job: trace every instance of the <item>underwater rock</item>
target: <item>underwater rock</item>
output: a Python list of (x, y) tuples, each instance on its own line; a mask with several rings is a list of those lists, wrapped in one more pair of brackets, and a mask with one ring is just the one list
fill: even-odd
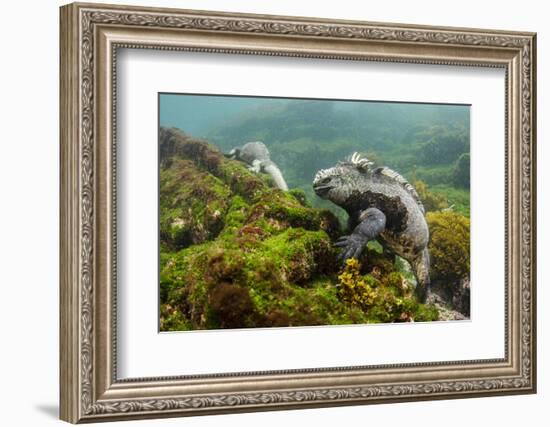
[(427, 303), (436, 308), (438, 313), (438, 320), (446, 321), (451, 320), (464, 320), (469, 317), (459, 311), (453, 309), (449, 303), (447, 297), (438, 292), (442, 289), (431, 289), (427, 297)]
[(414, 289), (401, 273), (395, 271), (392, 265), (380, 255), (376, 256), (376, 252), (368, 250), (369, 255), (366, 259), (371, 259), (368, 266), (369, 274), (364, 275), (360, 273), (361, 267), (357, 259), (351, 258), (347, 260), (344, 270), (339, 276), (338, 290), (341, 300), (350, 304), (360, 307), (366, 315), (369, 322), (375, 323), (429, 321), (440, 319), (440, 314), (436, 307), (420, 304), (413, 295)]
[(468, 277), (464, 277), (457, 282), (451, 283), (443, 283), (436, 281), (433, 287), (431, 288), (426, 301), (437, 308), (440, 313), (440, 320), (463, 320), (470, 317), (470, 281)]
[(449, 210), (438, 212), (428, 212), (426, 219), (430, 228), (431, 236), (429, 246), (432, 261), (431, 272), (433, 280), (459, 281), (460, 279), (469, 275), (470, 269), (470, 220), (461, 214)]
[(431, 270), (433, 279), (432, 292), (436, 294), (439, 302), (469, 318), (470, 310), (470, 220), (462, 215), (451, 211), (442, 211), (440, 212), (428, 212), (427, 219), (431, 233), (429, 247), (432, 258)]
[[(370, 249), (364, 251), (355, 279), (372, 284), (376, 297), (368, 304), (358, 304), (343, 291), (339, 277), (345, 272), (337, 261), (337, 252), (333, 241), (342, 234), (338, 219), (329, 210), (311, 208), (303, 191), (293, 190), (286, 192), (274, 187), (267, 175), (258, 175), (249, 171), (244, 163), (227, 158), (218, 150), (206, 142), (194, 139), (175, 129), (162, 128), (160, 134), (161, 169), (160, 174), (160, 314), (162, 331), (282, 326), (298, 326), (432, 320), (438, 317), (437, 311), (418, 302), (403, 273), (396, 266), (392, 257)], [(353, 288), (355, 281), (347, 282)]]
[(228, 208), (228, 198), (231, 193), (230, 189), (220, 180), (214, 176), (199, 169), (192, 161), (183, 159), (174, 159), (170, 168), (161, 170), (160, 177), (160, 242), (166, 250), (177, 250), (215, 238), (223, 228), (224, 224), (223, 217)]
[(328, 277), (337, 271), (332, 239), (340, 233), (340, 224), (330, 211), (310, 208), (300, 192), (286, 193), (269, 185), (269, 181), (249, 171), (243, 163), (225, 158), (222, 153), (205, 142), (192, 139), (178, 130), (162, 128), (160, 135), (161, 169), (160, 189), (161, 209), (161, 321), (163, 330), (251, 327), (258, 326), (318, 324), (332, 323), (329, 318), (344, 318), (361, 317), (359, 310), (346, 308), (338, 300)]

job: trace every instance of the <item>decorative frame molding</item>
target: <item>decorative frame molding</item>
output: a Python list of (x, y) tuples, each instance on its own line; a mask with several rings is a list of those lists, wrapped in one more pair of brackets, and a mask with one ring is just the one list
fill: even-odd
[[(536, 292), (535, 73), (536, 34), (531, 33), (445, 28), (272, 16), (236, 14), (89, 4), (73, 4), (61, 7), (61, 32), (60, 133), (61, 137), (60, 344), (61, 419), (76, 422), (221, 413), (230, 412), (450, 398), (502, 394), (534, 393), (536, 389)], [(487, 360), (269, 372), (166, 378), (149, 378), (121, 381), (116, 378), (116, 184), (115, 132), (116, 128), (116, 51), (120, 47), (341, 59), (497, 67), (506, 69), (506, 236), (506, 328), (505, 359)]]

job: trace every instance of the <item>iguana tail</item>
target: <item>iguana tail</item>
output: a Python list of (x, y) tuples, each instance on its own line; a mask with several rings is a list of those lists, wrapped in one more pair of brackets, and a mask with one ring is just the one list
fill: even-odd
[(271, 162), (263, 167), (264, 171), (270, 175), (273, 179), (275, 183), (278, 188), (284, 191), (288, 191), (288, 187), (281, 172), (277, 166), (272, 162)]
[(417, 279), (417, 285), (415, 293), (418, 297), (420, 302), (425, 302), (427, 297), (430, 284), (430, 278), (429, 274), (430, 270), (430, 257), (428, 249), (424, 247), (424, 249), (421, 253), (412, 263), (415, 275)]

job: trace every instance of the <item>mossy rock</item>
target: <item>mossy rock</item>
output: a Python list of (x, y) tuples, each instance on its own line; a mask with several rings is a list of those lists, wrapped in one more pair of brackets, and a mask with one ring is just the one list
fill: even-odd
[(168, 250), (177, 250), (215, 238), (224, 226), (224, 217), (228, 207), (228, 198), (232, 192), (223, 182), (214, 176), (198, 169), (190, 160), (175, 159), (170, 168), (161, 170), (160, 175), (160, 229), (161, 241)]
[(430, 240), (429, 247), (431, 259), (432, 294), (429, 298), (434, 304), (442, 307), (442, 319), (453, 318), (470, 317), (470, 219), (460, 214), (450, 211), (441, 212), (431, 212), (427, 214), (427, 220), (430, 230)]
[(453, 282), (469, 276), (470, 270), (470, 220), (466, 217), (460, 214), (450, 211), (444, 211), (440, 212), (429, 212), (426, 217), (427, 222), (430, 230), (430, 238), (429, 249), (431, 257), (431, 276), (433, 281), (449, 281)]
[(408, 322), (413, 321), (431, 321), (439, 319), (439, 314), (436, 308), (419, 303), (415, 296), (411, 285), (400, 272), (390, 270), (385, 272), (381, 267), (375, 264), (372, 268), (371, 273), (365, 275), (361, 273), (362, 269), (358, 260), (352, 258), (347, 260), (344, 270), (338, 277), (338, 293), (341, 300), (351, 306), (359, 307), (366, 316), (368, 323)]
[[(383, 302), (368, 310), (360, 305), (348, 303), (339, 291), (338, 278), (342, 268), (338, 261), (333, 241), (342, 234), (338, 219), (328, 210), (311, 208), (303, 191), (285, 192), (273, 187), (268, 178), (250, 172), (243, 163), (226, 158), (220, 151), (206, 142), (194, 139), (177, 130), (162, 128), (160, 134), (160, 266), (161, 331), (178, 330), (343, 324), (407, 320), (385, 311)], [(403, 277), (396, 269), (392, 257), (368, 249), (363, 274), (380, 284), (381, 289), (392, 289), (402, 283)], [(409, 310), (420, 311), (416, 305)]]
[[(160, 141), (161, 168), (160, 173), (160, 222), (161, 242), (168, 251), (180, 250), (186, 247), (216, 238), (227, 224), (244, 226), (265, 220), (271, 227), (271, 231), (280, 231), (289, 227), (300, 227), (310, 230), (324, 230), (332, 237), (340, 233), (339, 223), (334, 215), (328, 210), (313, 209), (307, 205), (304, 198), (297, 197), (297, 191), (286, 193), (270, 186), (267, 176), (254, 174), (247, 169), (243, 163), (225, 158), (221, 152), (204, 141), (193, 139), (176, 129), (161, 128)], [(235, 219), (238, 214), (248, 216)], [(225, 219), (229, 215), (229, 222)]]
[(334, 271), (336, 256), (330, 239), (324, 231), (311, 231), (298, 228), (290, 228), (281, 233), (264, 239), (236, 233), (232, 238), (225, 237), (200, 245), (195, 245), (174, 254), (166, 263), (161, 274), (161, 298), (164, 303), (179, 308), (179, 312), (185, 313), (192, 329), (199, 329), (268, 326), (273, 322), (280, 324), (283, 316), (289, 324), (325, 324), (326, 318), (311, 316), (305, 321), (304, 312), (310, 295), (320, 295), (315, 288), (315, 282)]

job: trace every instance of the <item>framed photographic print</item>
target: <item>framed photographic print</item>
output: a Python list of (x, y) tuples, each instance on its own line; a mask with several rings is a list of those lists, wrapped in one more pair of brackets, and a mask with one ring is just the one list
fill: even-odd
[(61, 418), (72, 423), (83, 422), (526, 393), (536, 391), (536, 331), (535, 34), (514, 32), (87, 4), (73, 4), (61, 7)]

